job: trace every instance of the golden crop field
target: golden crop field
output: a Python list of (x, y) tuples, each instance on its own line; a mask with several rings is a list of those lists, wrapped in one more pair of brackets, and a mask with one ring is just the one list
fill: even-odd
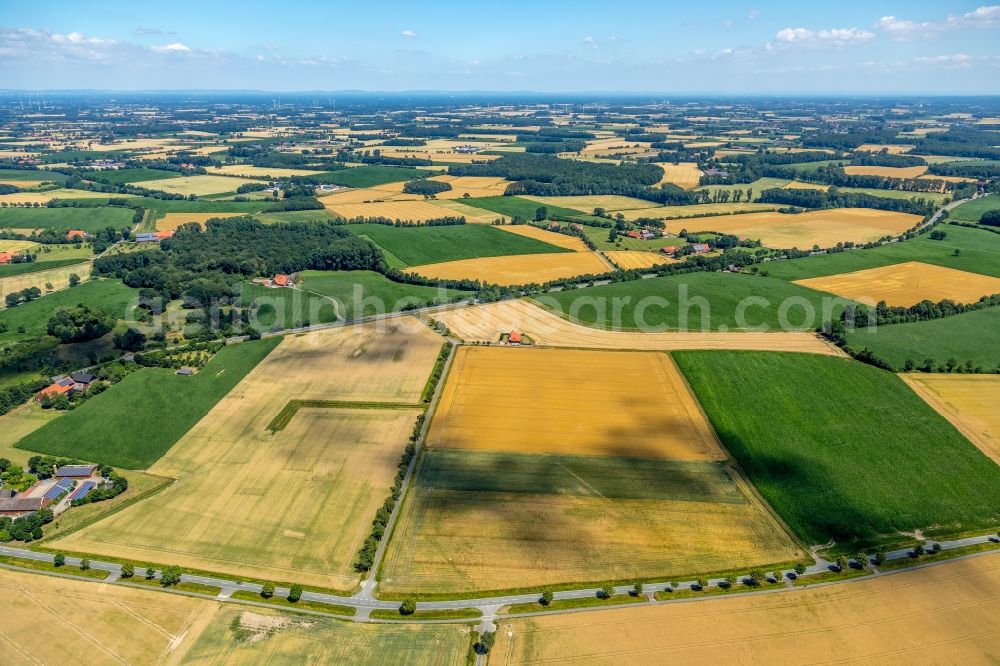
[[(778, 206), (773, 204), (750, 202), (732, 203), (719, 203), (697, 204), (685, 206), (650, 206), (642, 208), (619, 211), (628, 222), (644, 217), (664, 220), (675, 219), (680, 219), (711, 214), (725, 215), (739, 213), (770, 211), (777, 210)], [(684, 223), (678, 222), (678, 228), (683, 228)]]
[(290, 400), (356, 401), (417, 404), (441, 346), (441, 338), (414, 318), (406, 317), (375, 324), (323, 330), (286, 338), (156, 464), (148, 471), (180, 480), (160, 493), (57, 541), (59, 548), (107, 556), (166, 563), (223, 573), (298, 582), (345, 590), (352, 589), (360, 577), (351, 566), (376, 512), (390, 490), (398, 461), (420, 409), (354, 408), (346, 403), (325, 408), (303, 406), (283, 430), (272, 433), (266, 427)]
[(904, 374), (900, 375), (922, 398), (956, 427), (986, 455), (1000, 464), (1000, 410), (996, 409), (1000, 401), (1000, 375), (926, 374)]
[(902, 144), (863, 144), (858, 146), (857, 151), (866, 152), (880, 152), (884, 150), (890, 154), (902, 154), (907, 153), (913, 149), (914, 145)]
[(209, 168), (209, 175), (243, 176), (251, 178), (266, 178), (268, 177), (279, 178), (299, 176), (310, 176), (322, 172), (315, 170), (297, 169), (293, 168), (261, 167), (243, 164), (237, 164), (211, 168)]
[(841, 242), (863, 243), (873, 241), (888, 235), (897, 235), (915, 226), (922, 219), (918, 215), (864, 208), (840, 208), (836, 209), (810, 211), (798, 214), (786, 214), (770, 212), (696, 218), (675, 223), (693, 231), (712, 231), (731, 234), (759, 241), (766, 247), (807, 249), (817, 245), (821, 247), (831, 247)]
[(0, 299), (10, 293), (33, 287), (38, 287), (44, 293), (48, 291), (47, 285), (51, 285), (53, 290), (68, 288), (70, 276), (76, 274), (83, 281), (89, 279), (93, 262), (88, 261), (83, 263), (45, 270), (8, 276), (0, 278)]
[(897, 574), (779, 594), (760, 594), (751, 596), (509, 620), (500, 623), (490, 661), (506, 665), (582, 663), (594, 666), (626, 663), (673, 664), (784, 664), (789, 666), (834, 663), (879, 664), (993, 664), (1000, 659), (1000, 553)]
[[(219, 605), (204, 630), (197, 636), (187, 639), (179, 652), (179, 663), (187, 665), (226, 666), (257, 666), (263, 663), (273, 666), (309, 664), (362, 664), (369, 666), (463, 666), (469, 645), (469, 627), (459, 624), (365, 624), (256, 608), (250, 609), (236, 605)], [(235, 625), (245, 632), (248, 638), (240, 641), (235, 640), (232, 629)]]
[(926, 173), (927, 166), (902, 167), (868, 166), (849, 166), (844, 167), (845, 174), (851, 175), (878, 176), (897, 178), (914, 178)]
[[(725, 455), (675, 365), (666, 354), (654, 352), (619, 352), (559, 349), (463, 346), (458, 349), (443, 393), (427, 437), (428, 446), (476, 450), (622, 456), (684, 460), (725, 460)], [(603, 409), (581, 409), (581, 405), (604, 405)]]
[(542, 196), (526, 195), (521, 197), (541, 204), (545, 204), (568, 208), (590, 214), (596, 208), (602, 208), (606, 211), (614, 212), (651, 207), (651, 202), (626, 196), (614, 195), (550, 196)]
[(467, 279), (502, 285), (514, 285), (534, 282), (539, 283), (586, 274), (602, 274), (612, 269), (594, 252), (573, 252), (569, 253), (545, 253), (477, 258), (410, 267), (409, 272), (433, 279)]
[(484, 150), (490, 150), (496, 148), (511, 148), (502, 141), (480, 141), (445, 139), (431, 139), (426, 141), (426, 145), (413, 147), (405, 146), (385, 146), (376, 141), (370, 144), (378, 147), (384, 157), (431, 159), (432, 161), (462, 163), (480, 162), (498, 159), (499, 155), (485, 155), (481, 152), (475, 153), (459, 153), (453, 150), (458, 147), (465, 145), (475, 145)]
[(234, 192), (239, 186), (250, 183), (258, 183), (262, 181), (232, 176), (210, 175), (195, 175), (142, 182), (144, 188), (185, 195), (193, 194), (199, 196)]
[(633, 269), (643, 269), (665, 264), (673, 263), (678, 261), (662, 253), (627, 250), (625, 251), (605, 251), (604, 253), (607, 258), (618, 267), (626, 270)]
[(793, 181), (785, 185), (783, 189), (806, 189), (826, 191), (830, 187), (828, 186), (819, 184), (809, 183), (801, 181)]
[(236, 217), (241, 215), (241, 213), (166, 213), (160, 218), (156, 220), (155, 227), (157, 231), (175, 230), (183, 224), (193, 222), (201, 224), (207, 221), (208, 219)]
[(911, 306), (925, 299), (935, 302), (948, 299), (961, 303), (972, 303), (987, 295), (1000, 294), (1000, 279), (993, 277), (915, 261), (911, 261), (882, 267), (794, 281), (798, 284), (814, 289), (831, 293), (854, 300), (876, 303), (883, 300), (893, 306)]
[(702, 172), (698, 168), (696, 163), (690, 162), (678, 163), (678, 164), (659, 162), (655, 163), (663, 169), (664, 175), (659, 184), (672, 183), (684, 189), (690, 189), (698, 186)]
[(545, 242), (549, 244), (579, 252), (591, 252), (579, 237), (546, 230), (527, 224), (519, 225), (501, 225), (497, 227), (499, 229)]
[[(63, 189), (56, 189), (43, 192), (18, 192), (4, 195), (0, 195), (0, 202), (11, 204), (32, 204), (36, 203), (43, 205), (55, 199), (109, 198), (107, 193), (83, 190)], [(131, 197), (135, 195), (116, 195), (116, 197)]]
[(335, 194), (321, 199), (325, 207), (334, 215), (345, 218), (368, 217), (381, 217), (419, 222), (447, 216), (464, 215), (469, 223), (490, 223), (502, 215), (470, 207), (454, 201), (441, 202), (420, 200), (380, 201), (369, 203), (341, 203), (337, 201), (331, 202), (331, 198), (338, 196)]
[(0, 252), (19, 252), (33, 248), (39, 245), (37, 242), (28, 240), (4, 239), (0, 239)]
[(219, 606), (216, 602), (179, 595), (0, 569), (0, 593), (5, 607), (0, 615), (0, 663), (10, 666), (71, 663), (90, 664), (162, 664), (187, 638), (190, 631), (197, 632), (200, 620)]
[(737, 349), (767, 351), (786, 351), (844, 356), (840, 349), (814, 334), (802, 332), (732, 333), (672, 332), (649, 333), (601, 330), (571, 322), (530, 301), (524, 300), (507, 300), (498, 302), (441, 312), (434, 315), (436, 319), (445, 323), (454, 335), (468, 342), (497, 342), (501, 334), (514, 330), (527, 334), (538, 345), (598, 349), (677, 350)]
[(461, 199), (466, 192), (472, 197), (502, 196), (512, 181), (508, 181), (502, 178), (466, 176), (459, 177), (444, 175), (440, 176), (432, 176), (429, 180), (451, 183), (452, 190), (436, 194), (437, 199)]

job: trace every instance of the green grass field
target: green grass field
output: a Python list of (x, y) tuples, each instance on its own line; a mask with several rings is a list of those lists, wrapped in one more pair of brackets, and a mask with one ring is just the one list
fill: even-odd
[(856, 187), (840, 187), (839, 191), (846, 193), (868, 194), (874, 196), (891, 199), (909, 200), (920, 199), (924, 199), (938, 203), (942, 202), (951, 195), (940, 192), (912, 192), (906, 191)]
[(849, 359), (805, 354), (721, 351), (717, 352), (680, 352), (673, 354), (721, 438), (763, 496), (801, 538), (811, 544), (851, 541), (870, 542), (881, 536), (935, 526), (945, 530), (995, 529), (1000, 522), (1000, 469), (894, 375)]
[(116, 229), (128, 228), (132, 226), (133, 211), (126, 208), (114, 207), (76, 208), (61, 207), (57, 208), (0, 208), (0, 228), (35, 229), (51, 229), (62, 231), (77, 229), (93, 233), (110, 226)]
[[(385, 304), (389, 311), (398, 311), (408, 303), (422, 305), (431, 304), (442, 297), (447, 298), (460, 296), (464, 293), (457, 290), (442, 290), (432, 287), (396, 283), (373, 271), (303, 271), (301, 288), (335, 299), (346, 306), (345, 315), (348, 319), (356, 317), (378, 314), (380, 309), (376, 303), (365, 303), (364, 299), (373, 299)], [(360, 301), (356, 304), (354, 296), (356, 288), (360, 289)]]
[(567, 252), (571, 250), (526, 237), (496, 229), (488, 225), (471, 225), (395, 227), (376, 224), (356, 224), (344, 227), (358, 236), (365, 236), (385, 250), (391, 253), (407, 266), (412, 266), (474, 258), (524, 254)]
[(326, 209), (314, 210), (291, 211), (272, 213), (261, 213), (253, 216), (257, 219), (264, 223), (269, 224), (285, 222), (302, 222), (325, 221), (335, 219), (335, 216)]
[(309, 176), (308, 180), (326, 184), (332, 184), (356, 188), (363, 188), (426, 177), (444, 172), (435, 172), (407, 167), (399, 167), (375, 165), (364, 166), (314, 174)]
[(1000, 196), (996, 195), (992, 195), (974, 200), (961, 205), (950, 211), (950, 218), (958, 221), (970, 223), (978, 223), (981, 216), (987, 211), (1000, 209)]
[[(795, 280), (856, 271), (910, 261), (919, 261), (956, 269), (1000, 277), (1000, 235), (983, 230), (950, 225), (939, 225), (938, 229), (945, 231), (948, 237), (939, 241), (930, 240), (928, 233), (909, 240), (865, 250), (855, 250), (790, 260), (775, 261), (760, 265), (760, 270), (768, 272), (771, 277), (789, 280)], [(954, 250), (959, 250), (959, 256), (954, 256)]]
[[(826, 294), (777, 279), (741, 274), (697, 272), (693, 273), (617, 283), (551, 293), (535, 298), (538, 302), (569, 318), (584, 324), (601, 328), (642, 329), (676, 329), (720, 331), (752, 328), (765, 325), (771, 330), (780, 326), (779, 309), (784, 301), (789, 298), (804, 299), (812, 306), (816, 319), (804, 322), (805, 310), (799, 306), (788, 308), (787, 318), (790, 324), (811, 331), (820, 325), (819, 317), (822, 313), (822, 301)], [(739, 305), (749, 297), (766, 299), (769, 304), (757, 300), (744, 308), (743, 321), (739, 320)], [(618, 309), (612, 299), (627, 299)], [(655, 298), (666, 299), (667, 303), (651, 301)], [(840, 307), (832, 311), (839, 317)]]
[[(775, 188), (782, 188), (790, 182), (789, 180), (775, 178), (765, 177), (749, 183), (738, 185), (711, 185), (697, 188), (697, 191), (707, 191), (713, 194), (718, 191), (729, 191), (731, 198), (733, 192), (739, 190), (745, 195), (747, 189), (753, 189), (753, 201), (755, 201), (763, 190)], [(746, 202), (745, 198), (740, 202)]]
[[(560, 217), (584, 221), (602, 220), (576, 210), (548, 204), (544, 204), (514, 196), (495, 196), (493, 197), (485, 197), (461, 199), (461, 203), (475, 207), (499, 213), (510, 217), (519, 216), (527, 220), (534, 220), (536, 211), (540, 207), (544, 206), (547, 210), (550, 218), (554, 215)], [(651, 206), (656, 205), (650, 201)]]
[(270, 288), (246, 282), (242, 284), (241, 301), (242, 306), (256, 305), (255, 313), (256, 321), (263, 332), (279, 329), (297, 328), (309, 324), (331, 323), (337, 320), (333, 304), (326, 299), (291, 288)]
[(131, 374), (118, 384), (30, 434), (16, 444), (17, 448), (109, 464), (126, 469), (147, 469), (196, 423), (282, 340), (276, 337), (226, 346), (199, 372), (189, 377), (177, 376), (172, 369), (144, 368)]
[(143, 168), (126, 168), (128, 169), (89, 171), (83, 172), (83, 177), (89, 180), (116, 185), (179, 177), (181, 173), (159, 169)]
[[(41, 259), (37, 261), (29, 263), (10, 264), (0, 265), (0, 277), (6, 277), (47, 270), (80, 263), (87, 258), (65, 258), (50, 260)], [(85, 278), (85, 275), (80, 275), (81, 279)]]
[(1000, 306), (935, 320), (880, 326), (873, 331), (862, 329), (849, 332), (847, 336), (848, 343), (858, 351), (866, 347), (901, 371), (907, 359), (912, 360), (919, 368), (928, 357), (934, 361), (934, 367), (946, 363), (951, 357), (963, 365), (968, 361), (988, 371), (997, 369), (1000, 364)]
[(0, 181), (23, 181), (25, 187), (29, 187), (35, 183), (48, 181), (50, 182), (61, 183), (65, 182), (68, 178), (65, 174), (43, 170), (5, 169), (0, 169)]
[[(468, 629), (460, 624), (364, 624), (289, 613), (279, 613), (273, 610), (232, 605), (222, 607), (185, 655), (184, 663), (220, 664), (259, 663), (264, 653), (269, 666), (296, 666), (304, 662), (318, 664), (363, 664), (367, 666), (464, 666), (469, 647)], [(245, 612), (276, 618), (278, 626), (261, 641), (237, 640), (235, 627), (239, 630), (241, 614)]]
[[(92, 308), (106, 311), (117, 319), (124, 318), (127, 304), (138, 294), (138, 290), (126, 286), (117, 280), (103, 279), (83, 282), (76, 287), (57, 291), (47, 295), (42, 298), (0, 311), (0, 322), (7, 326), (7, 330), (0, 334), (0, 344), (17, 340), (35, 338), (46, 335), (47, 323), (53, 312), (58, 308), (75, 306), (82, 303)], [(24, 333), (18, 332), (23, 328)]]

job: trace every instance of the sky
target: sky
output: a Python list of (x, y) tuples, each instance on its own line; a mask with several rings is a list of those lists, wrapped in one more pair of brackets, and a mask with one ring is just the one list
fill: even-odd
[(0, 0), (0, 89), (211, 90), (526, 91), (553, 92), (679, 92), (724, 94), (813, 93), (875, 94), (918, 93), (1000, 94), (1000, 5), (936, 1), (740, 2), (540, 0), (395, 2), (375, 0), (348, 3), (336, 1), (228, 2), (174, 0), (113, 2), (46, 0), (39, 2)]

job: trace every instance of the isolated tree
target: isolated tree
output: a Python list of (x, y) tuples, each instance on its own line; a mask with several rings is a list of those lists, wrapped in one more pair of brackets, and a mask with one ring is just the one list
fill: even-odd
[(302, 589), (301, 585), (297, 584), (291, 585), (287, 599), (290, 602), (297, 602), (301, 599), (302, 593)]
[(79, 566), (81, 570), (85, 571), (91, 569), (91, 564), (88, 558), (83, 558), (80, 562)]
[(405, 598), (402, 603), (399, 610), (401, 615), (411, 615), (415, 612), (416, 608), (416, 601), (412, 598)]
[(643, 585), (640, 581), (633, 584), (633, 589), (632, 591), (633, 595), (637, 597), (643, 595)]
[(154, 577), (155, 579), (156, 569), (154, 565), (147, 565), (144, 567), (145, 577), (148, 580), (152, 580)]
[(74, 287), (78, 286), (80, 282), (80, 276), (74, 273), (70, 274), (68, 279), (69, 287)]
[(847, 556), (841, 555), (836, 558), (835, 563), (836, 568), (837, 567), (838, 571), (844, 571), (848, 566), (848, 561)]
[(64, 566), (65, 562), (65, 555), (62, 553), (57, 553), (53, 559), (53, 563), (55, 567), (59, 567)]
[(126, 563), (121, 566), (120, 575), (121, 578), (126, 579), (132, 578), (134, 575), (134, 565), (130, 563)]
[(857, 562), (860, 568), (865, 569), (869, 566), (869, 559), (867, 554), (863, 551), (858, 551), (854, 556), (855, 561)]
[(542, 605), (547, 606), (551, 604), (554, 598), (553, 593), (549, 590), (544, 590), (541, 595), (540, 602)]
[(274, 596), (275, 590), (275, 585), (270, 582), (265, 582), (262, 586), (260, 594), (263, 598), (268, 599)]
[(548, 216), (548, 212), (547, 207), (543, 206), (539, 206), (536, 210), (534, 216), (535, 221), (544, 221)]
[(794, 570), (797, 575), (801, 575), (805, 573), (807, 568), (805, 564), (800, 562), (794, 566)]
[(496, 636), (495, 632), (484, 632), (477, 641), (476, 650), (479, 654), (486, 654), (490, 652), (494, 645)]
[(607, 599), (611, 598), (614, 594), (614, 588), (609, 582), (601, 586), (598, 596), (602, 598)]
[(161, 573), (161, 579), (160, 581), (161, 585), (165, 587), (177, 585), (181, 580), (182, 571), (179, 566), (173, 565), (164, 568)]

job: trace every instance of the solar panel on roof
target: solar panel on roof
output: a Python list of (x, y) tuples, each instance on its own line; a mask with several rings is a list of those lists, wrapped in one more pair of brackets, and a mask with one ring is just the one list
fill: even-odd
[(69, 497), (70, 500), (80, 499), (80, 498), (84, 497), (94, 488), (96, 484), (91, 481), (87, 481), (79, 486)]

